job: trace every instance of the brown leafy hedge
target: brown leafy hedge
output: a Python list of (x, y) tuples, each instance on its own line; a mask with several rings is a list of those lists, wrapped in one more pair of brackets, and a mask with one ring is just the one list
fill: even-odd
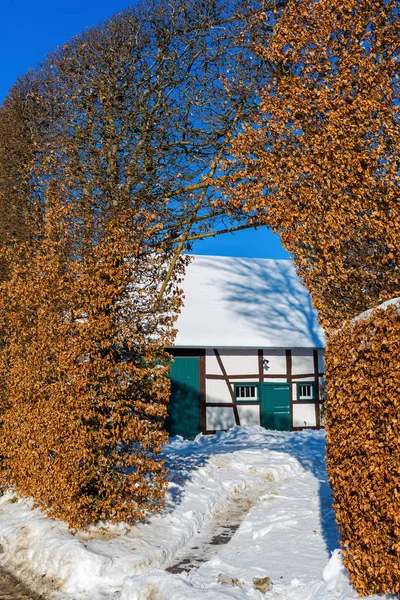
[(345, 564), (353, 584), (360, 595), (379, 593), (400, 593), (400, 363), (400, 301), (371, 311), (355, 322), (348, 322), (328, 339), (326, 360), (327, 396), (326, 410), (328, 438), (327, 457), (330, 482), (334, 492), (334, 506), (341, 536)]
[(34, 243), (15, 246), (8, 261), (12, 268), (9, 278), (0, 284), (0, 482), (33, 499), (52, 516), (64, 519), (71, 527), (79, 527), (102, 520), (131, 521), (142, 517), (145, 511), (162, 508), (166, 487), (164, 462), (159, 457), (162, 445), (168, 441), (163, 427), (169, 395), (168, 368), (170, 357), (164, 350), (173, 340), (173, 323), (180, 304), (180, 292), (174, 277), (156, 313), (152, 311), (169, 251), (145, 252), (145, 243), (154, 227), (151, 214), (144, 213), (134, 229), (132, 211), (120, 211), (115, 219), (108, 223), (97, 243), (79, 246), (79, 254), (72, 251), (79, 241), (71, 236), (72, 225), (76, 227), (76, 217), (69, 203), (56, 202), (49, 206), (41, 236)]
[(399, 242), (400, 218), (398, 152), (393, 150), (400, 145), (398, 95), (399, 1), (395, 0), (380, 1), (372, 0), (291, 0), (275, 26), (271, 42), (267, 46), (255, 39), (255, 54), (261, 55), (266, 64), (273, 65), (272, 76), (261, 93), (258, 120), (239, 133), (233, 143), (230, 170), (222, 186), (232, 213), (252, 215), (279, 234), (283, 245), (293, 258), (297, 271), (311, 295), (321, 324), (330, 333), (362, 312), (400, 294), (400, 246)]

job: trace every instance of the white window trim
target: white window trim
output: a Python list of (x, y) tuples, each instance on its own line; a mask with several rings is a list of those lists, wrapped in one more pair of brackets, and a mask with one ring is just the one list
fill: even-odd
[[(243, 383), (245, 384), (240, 383), (235, 385), (235, 401), (240, 402), (246, 401), (251, 402), (251, 401), (255, 402), (259, 402), (259, 388), (258, 384), (250, 383)], [(253, 395), (241, 395), (240, 392), (245, 390), (245, 388), (251, 388), (256, 393)]]
[[(303, 401), (315, 401), (315, 386), (314, 382), (299, 382), (298, 385), (298, 400)], [(310, 388), (310, 393), (304, 394), (301, 393), (302, 386), (306, 388), (306, 386)]]

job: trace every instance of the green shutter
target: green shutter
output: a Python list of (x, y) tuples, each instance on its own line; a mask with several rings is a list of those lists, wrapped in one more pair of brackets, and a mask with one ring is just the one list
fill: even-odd
[(171, 394), (165, 426), (170, 436), (181, 435), (192, 440), (200, 431), (199, 396), (199, 357), (175, 357), (171, 367), (170, 380), (171, 378)]
[(290, 431), (291, 427), (290, 410), (290, 384), (286, 383), (262, 383), (261, 415), (261, 425), (268, 429), (284, 431)]

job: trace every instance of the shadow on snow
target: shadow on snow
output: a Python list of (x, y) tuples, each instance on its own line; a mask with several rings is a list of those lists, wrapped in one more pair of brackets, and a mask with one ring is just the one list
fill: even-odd
[[(205, 465), (212, 456), (242, 450), (259, 450), (266, 449), (286, 453), (297, 460), (306, 471), (310, 471), (319, 482), (320, 516), (321, 529), (326, 548), (329, 554), (338, 547), (338, 533), (332, 506), (332, 499), (331, 490), (327, 481), (324, 452), (325, 448), (325, 437), (322, 432), (317, 436), (312, 435), (309, 431), (293, 432), (289, 434), (284, 432), (267, 431), (261, 427), (255, 428), (238, 427), (232, 429), (227, 433), (221, 432), (211, 436), (198, 436), (194, 442), (183, 441), (180, 445), (166, 448), (165, 457), (171, 483), (170, 492), (171, 502), (168, 510), (173, 510), (173, 506), (181, 502), (184, 483), (191, 479), (193, 471)], [(247, 435), (251, 430), (251, 437)]]

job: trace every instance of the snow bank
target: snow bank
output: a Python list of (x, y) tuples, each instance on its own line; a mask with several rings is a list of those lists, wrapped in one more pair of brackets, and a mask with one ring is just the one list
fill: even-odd
[(385, 311), (390, 305), (395, 305), (399, 314), (400, 314), (400, 298), (393, 298), (373, 308), (367, 310), (361, 313), (356, 317), (351, 320), (351, 323), (354, 324), (361, 320), (368, 319), (375, 311), (380, 309)]
[[(246, 599), (319, 600), (334, 598), (345, 600), (356, 597), (342, 568), (338, 551), (329, 554), (337, 545), (337, 535), (331, 510), (331, 500), (324, 467), (324, 434), (320, 432), (268, 432), (260, 427), (248, 428), (242, 427), (212, 436), (198, 436), (192, 443), (177, 436), (163, 451), (171, 474), (167, 506), (163, 514), (131, 527), (125, 524), (117, 526), (102, 524), (73, 536), (62, 522), (50, 520), (30, 503), (19, 500), (9, 492), (0, 499), (0, 540), (3, 563), (38, 590), (53, 590), (53, 598), (74, 600), (119, 598), (123, 600), (202, 600)], [(221, 515), (235, 498), (239, 499), (252, 495), (257, 499), (243, 513), (243, 520), (228, 543), (215, 547), (215, 553), (189, 573), (171, 574), (164, 569), (173, 564), (178, 554), (194, 552), (212, 530), (216, 515)], [(261, 578), (271, 578), (272, 588), (262, 593), (253, 583)]]
[[(226, 600), (231, 599), (242, 600), (249, 597), (243, 590), (235, 586), (231, 586), (222, 590), (222, 586), (211, 585), (210, 587), (203, 587), (195, 586), (190, 582), (179, 577), (159, 570), (154, 570), (147, 574), (137, 577), (126, 579), (124, 587), (121, 596), (121, 600), (163, 600), (168, 598), (168, 600)], [(266, 597), (255, 590), (251, 597), (255, 600), (261, 600)]]

